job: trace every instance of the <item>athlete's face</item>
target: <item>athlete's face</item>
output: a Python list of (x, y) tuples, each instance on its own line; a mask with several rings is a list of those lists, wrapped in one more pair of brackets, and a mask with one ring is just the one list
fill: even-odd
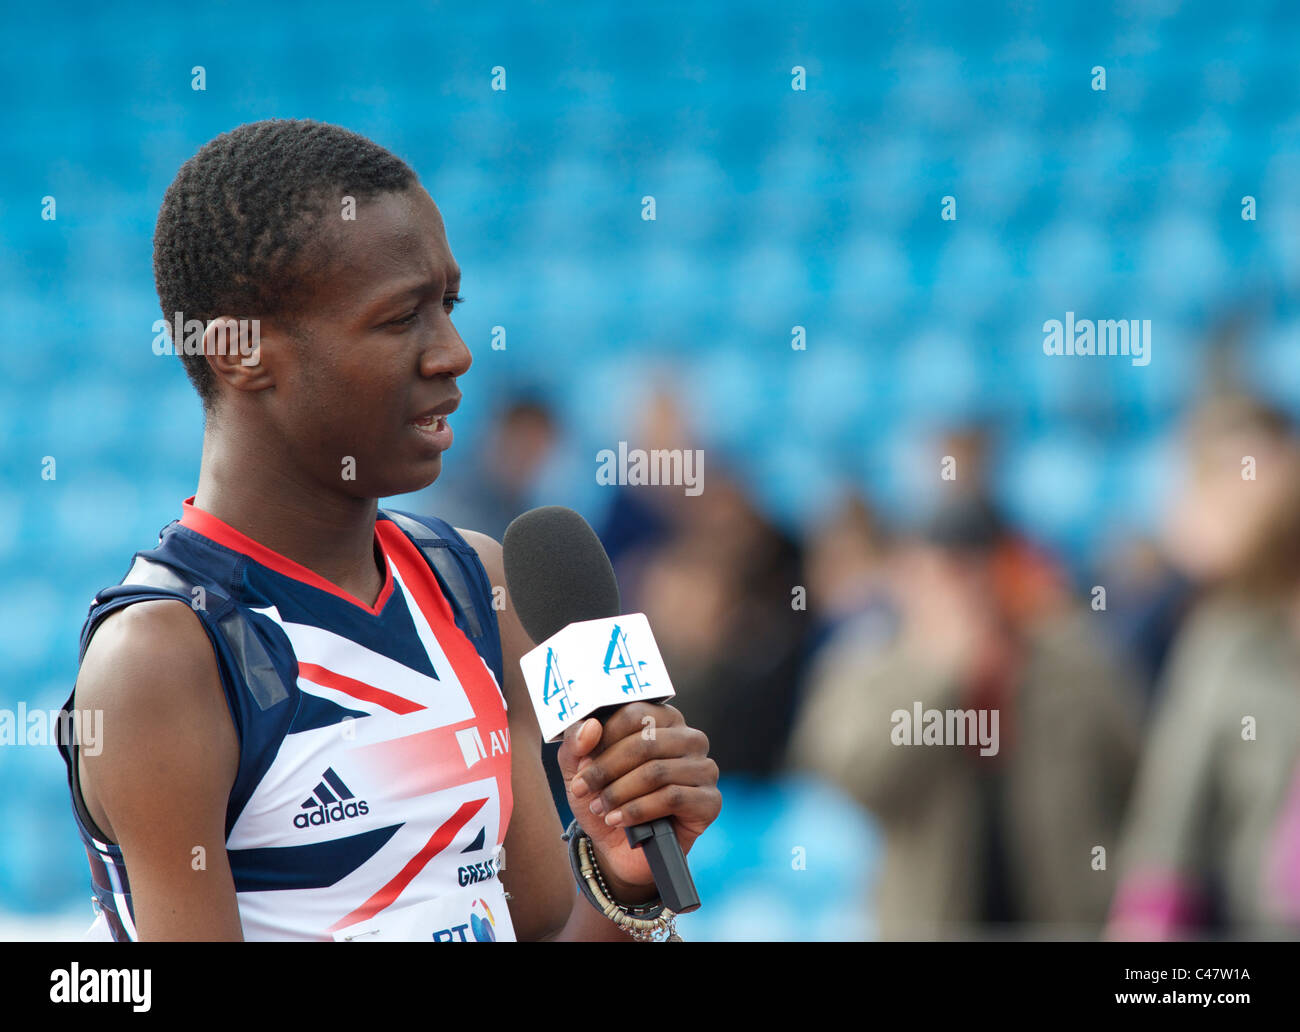
[(441, 471), (442, 453), (452, 441), (446, 416), (461, 398), (455, 379), (469, 368), (472, 356), (451, 322), (452, 299), (458, 295), (461, 274), (448, 245), (440, 211), (425, 190), (417, 185), (405, 192), (385, 194), (356, 206), (356, 220), (343, 220), (326, 230), (330, 259), (316, 278), (304, 316), (297, 321), (303, 332), (278, 365), (271, 407), (280, 432), (285, 435), (299, 469), (356, 497), (384, 497), (417, 490), (433, 482)]

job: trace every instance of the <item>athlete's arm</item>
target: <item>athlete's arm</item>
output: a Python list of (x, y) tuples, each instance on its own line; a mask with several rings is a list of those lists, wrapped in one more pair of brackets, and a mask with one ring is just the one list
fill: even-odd
[(239, 940), (243, 938), (234, 886), (225, 848), (225, 814), (239, 759), (239, 742), (224, 696), (212, 645), (196, 615), (184, 602), (160, 600), (135, 603), (107, 617), (95, 632), (82, 661), (75, 692), (76, 709), (102, 711), (102, 747), (96, 756), (83, 749), (79, 758), (82, 792), (91, 817), (122, 850), (130, 883), (135, 924), (140, 940)]
[[(622, 826), (608, 827), (588, 809), (598, 794), (608, 804), (607, 812), (622, 809), (628, 825), (670, 814), (675, 820), (684, 851), (719, 813), (722, 799), (716, 788), (718, 767), (707, 755), (708, 741), (702, 733), (688, 727), (673, 707), (639, 703), (625, 707), (601, 729), (594, 720), (571, 729), (559, 754), (561, 768), (570, 780), (584, 757), (594, 757), (583, 769), (592, 785), (579, 801), (569, 788), (569, 803), (592, 838), (606, 882), (614, 896), (630, 905), (654, 898), (657, 893), (642, 853), (628, 848)], [(510, 728), (513, 810), (507, 833), (502, 881), (511, 894), (510, 913), (519, 940), (633, 941), (580, 896), (572, 874), (558, 816), (543, 768), (540, 731), (518, 660), (535, 645), (519, 622), (506, 589), (501, 545), (486, 534), (458, 530), (481, 557), (491, 585), (503, 588), (505, 605), (498, 613)], [(643, 736), (645, 716), (652, 716), (657, 734)]]

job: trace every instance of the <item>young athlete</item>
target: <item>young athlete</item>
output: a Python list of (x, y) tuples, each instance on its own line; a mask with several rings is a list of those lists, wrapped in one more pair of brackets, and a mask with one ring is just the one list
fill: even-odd
[[(407, 164), (347, 129), (309, 121), (275, 120), (244, 125), (211, 141), (183, 166), (164, 197), (155, 234), (155, 279), (166, 322), (203, 325), (202, 349), (175, 342), (206, 411), (198, 489), (150, 551), (137, 553), (123, 583), (98, 593), (83, 631), (81, 666), (68, 709), (103, 711), (102, 749), (94, 755), (63, 742), (76, 818), (90, 862), (99, 926), (117, 940), (359, 939), (629, 939), (628, 924), (605, 917), (580, 892), (542, 765), (540, 734), (518, 662), (532, 644), (509, 603), (494, 609), (492, 586), (505, 587), (499, 542), (430, 517), (379, 511), (377, 499), (419, 490), (437, 479), (471, 355), (451, 322), (461, 280), (437, 207)], [(624, 827), (669, 814), (685, 851), (716, 817), (722, 804), (706, 739), (671, 706), (637, 703), (572, 729), (558, 754), (570, 801), (611, 898), (633, 915), (654, 917), (655, 886), (642, 852), (628, 847)]]

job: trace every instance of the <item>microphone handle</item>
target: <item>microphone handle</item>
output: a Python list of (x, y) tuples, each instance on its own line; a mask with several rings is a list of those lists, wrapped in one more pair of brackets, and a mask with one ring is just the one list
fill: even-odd
[[(701, 903), (683, 851), (676, 835), (671, 817), (662, 817), (624, 829), (630, 848), (643, 848), (661, 899), (667, 908), (678, 914), (691, 912), (699, 908)], [(603, 724), (620, 706), (604, 706), (590, 714)]]

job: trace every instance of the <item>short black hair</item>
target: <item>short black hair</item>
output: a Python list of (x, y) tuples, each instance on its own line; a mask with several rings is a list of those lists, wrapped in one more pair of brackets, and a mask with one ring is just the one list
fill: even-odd
[[(418, 180), (411, 168), (397, 156), (365, 137), (341, 127), (311, 120), (275, 119), (244, 124), (211, 140), (182, 166), (163, 197), (154, 235), (154, 274), (160, 305), (169, 328), (176, 314), (205, 323), (218, 316), (279, 318), (288, 326), (301, 307), (303, 283), (314, 266), (310, 244), (317, 237), (321, 219), (328, 210), (340, 211), (343, 196), (352, 196), (359, 202), (385, 192), (406, 190)], [(216, 384), (204, 354), (186, 354), (175, 340), (188, 375), (208, 411), (216, 398)]]

